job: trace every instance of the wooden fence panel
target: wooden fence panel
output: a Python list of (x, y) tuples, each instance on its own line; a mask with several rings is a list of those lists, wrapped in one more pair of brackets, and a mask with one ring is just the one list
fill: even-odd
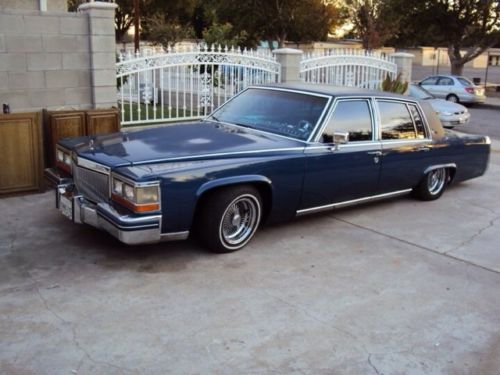
[(120, 130), (120, 123), (117, 109), (97, 109), (95, 110), (55, 111), (47, 111), (45, 114), (45, 123), (47, 136), (45, 145), (46, 149), (47, 166), (55, 166), (55, 150), (57, 142), (61, 139), (69, 137), (75, 137), (89, 135), (109, 134)]
[(15, 114), (0, 115), (0, 194), (37, 190), (41, 189), (43, 163), (42, 156), (42, 138), (41, 134), (40, 117), (38, 113), (20, 113)]

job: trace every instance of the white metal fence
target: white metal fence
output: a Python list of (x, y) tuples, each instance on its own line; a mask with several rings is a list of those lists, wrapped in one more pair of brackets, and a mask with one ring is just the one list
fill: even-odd
[(333, 49), (320, 54), (314, 53), (305, 55), (301, 62), (300, 69), (301, 79), (305, 82), (338, 86), (359, 87), (373, 89), (378, 89), (381, 83), (388, 73), (391, 77), (395, 77), (398, 68), (391, 58), (382, 54), (364, 50), (348, 49)]
[(280, 82), (280, 64), (276, 62), (271, 53), (235, 49), (221, 46), (209, 48), (196, 46), (188, 49), (146, 50), (139, 54), (128, 53), (120, 55), (120, 60), (117, 64), (118, 101), (121, 113), (122, 125), (165, 122), (173, 120), (185, 120), (199, 118), (209, 113), (215, 108), (249, 85)]

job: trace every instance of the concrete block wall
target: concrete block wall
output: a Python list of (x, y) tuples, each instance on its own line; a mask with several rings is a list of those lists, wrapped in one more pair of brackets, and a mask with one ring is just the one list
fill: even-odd
[[(51, 110), (97, 108), (116, 106), (115, 54), (114, 29), (113, 19), (115, 4), (92, 3), (89, 7), (76, 13), (53, 11), (40, 12), (35, 10), (0, 8), (0, 103), (9, 103), (12, 112), (39, 110), (46, 108)], [(107, 78), (102, 78), (104, 71)]]

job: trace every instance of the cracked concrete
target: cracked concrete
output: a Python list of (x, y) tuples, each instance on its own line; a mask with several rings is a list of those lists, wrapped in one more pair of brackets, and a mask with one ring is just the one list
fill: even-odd
[(247, 248), (234, 254), (218, 255), (208, 254), (191, 241), (138, 247), (123, 246), (103, 232), (70, 223), (54, 210), (52, 193), (0, 199), (0, 374), (197, 374), (201, 373), (300, 374), (496, 374), (500, 365), (500, 258), (498, 248), (500, 237), (500, 153), (493, 153), (487, 176), (451, 188), (437, 202), (420, 202), (404, 198), (302, 218), (286, 225), (263, 228)]

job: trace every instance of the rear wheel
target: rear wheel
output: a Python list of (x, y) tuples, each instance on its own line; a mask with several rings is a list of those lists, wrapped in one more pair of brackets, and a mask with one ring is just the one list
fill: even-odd
[(205, 247), (214, 252), (223, 253), (239, 250), (249, 242), (255, 233), (261, 220), (262, 212), (262, 201), (258, 190), (251, 186), (245, 185), (225, 188), (215, 191), (205, 198), (199, 213), (199, 217), (197, 221), (197, 228), (198, 236)]
[(458, 103), (459, 102), (459, 98), (454, 94), (451, 94), (446, 97), (446, 100), (454, 103)]
[(446, 187), (448, 180), (448, 172), (446, 168), (437, 168), (426, 173), (419, 184), (413, 189), (413, 195), (419, 199), (427, 201), (432, 200), (438, 199), (443, 193)]

